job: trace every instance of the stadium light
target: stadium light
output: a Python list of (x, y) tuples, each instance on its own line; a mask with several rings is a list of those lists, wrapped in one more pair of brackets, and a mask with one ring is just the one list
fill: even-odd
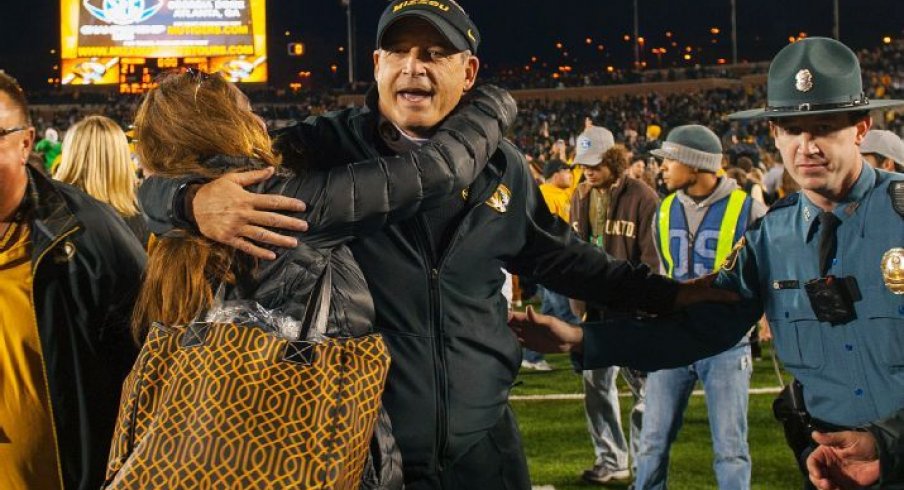
[(884, 44), (891, 44), (892, 40), (893, 39), (889, 36), (885, 36), (882, 41), (883, 41)]
[(294, 57), (299, 57), (304, 55), (305, 51), (304, 43), (296, 42), (294, 43), (288, 43), (288, 55)]

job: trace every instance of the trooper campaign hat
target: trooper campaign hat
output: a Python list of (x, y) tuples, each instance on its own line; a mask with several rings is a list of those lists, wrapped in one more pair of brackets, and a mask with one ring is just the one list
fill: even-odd
[(377, 47), (383, 48), (384, 34), (401, 19), (415, 17), (425, 20), (447, 39), (450, 44), (460, 51), (470, 50), (475, 55), (481, 38), (477, 27), (456, 0), (393, 0), (386, 8), (379, 19), (377, 33)]
[(666, 140), (659, 149), (654, 149), (650, 153), (658, 158), (674, 160), (690, 167), (709, 172), (716, 172), (721, 168), (722, 154), (723, 148), (720, 140), (714, 132), (705, 126), (695, 124), (675, 127), (668, 135)]
[(842, 43), (830, 38), (814, 37), (804, 39), (784, 47), (775, 57), (770, 66), (767, 81), (767, 104), (765, 108), (741, 111), (728, 115), (729, 119), (777, 118), (856, 111), (866, 111), (900, 105), (904, 105), (904, 101), (887, 99), (870, 100), (863, 90), (860, 64), (854, 52)]

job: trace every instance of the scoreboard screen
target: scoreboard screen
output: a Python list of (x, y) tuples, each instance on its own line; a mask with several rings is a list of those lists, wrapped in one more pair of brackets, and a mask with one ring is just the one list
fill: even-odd
[(266, 81), (266, 33), (265, 0), (61, 0), (61, 53), (64, 82), (93, 84), (118, 83), (118, 79), (109, 73), (116, 71), (119, 59), (162, 58), (209, 58), (211, 67), (221, 69), (236, 81)]

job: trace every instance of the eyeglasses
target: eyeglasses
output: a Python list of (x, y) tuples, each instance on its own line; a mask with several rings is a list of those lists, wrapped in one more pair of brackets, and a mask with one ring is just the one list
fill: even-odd
[(19, 127), (8, 128), (10, 129), (0, 128), (0, 139), (1, 139), (10, 134), (12, 134), (27, 129), (26, 127), (22, 126), (17, 126)]

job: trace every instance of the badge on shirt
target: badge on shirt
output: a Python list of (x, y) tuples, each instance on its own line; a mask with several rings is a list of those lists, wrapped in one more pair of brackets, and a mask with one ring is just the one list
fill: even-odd
[(899, 295), (904, 294), (904, 248), (892, 248), (885, 253), (882, 258), (881, 263), (883, 279), (887, 288), (894, 294)]
[(511, 199), (511, 192), (508, 187), (503, 184), (500, 184), (492, 195), (485, 203), (494, 210), (500, 213), (506, 213)]

